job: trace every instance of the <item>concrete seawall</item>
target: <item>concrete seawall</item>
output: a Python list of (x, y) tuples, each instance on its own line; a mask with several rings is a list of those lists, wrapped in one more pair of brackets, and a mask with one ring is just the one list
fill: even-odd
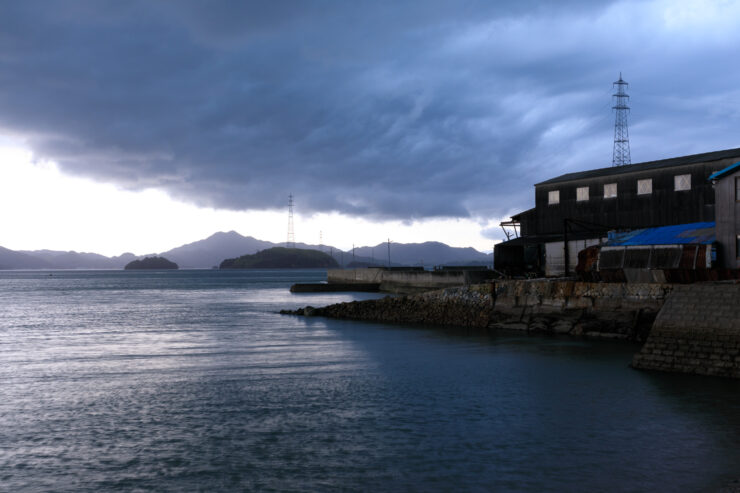
[(378, 292), (380, 287), (380, 283), (295, 283), (290, 288), (290, 292), (295, 293), (337, 292), (345, 292), (349, 291), (362, 292)]
[(740, 284), (728, 283), (714, 283), (676, 286), (657, 318), (643, 348), (633, 359), (633, 368), (740, 378)]
[(456, 270), (452, 269), (432, 271), (416, 270), (390, 270), (382, 268), (365, 268), (361, 269), (332, 269), (327, 272), (327, 280), (329, 284), (380, 283), (380, 290), (384, 292), (408, 294), (459, 286), (481, 283), (494, 276), (494, 272), (489, 270)]

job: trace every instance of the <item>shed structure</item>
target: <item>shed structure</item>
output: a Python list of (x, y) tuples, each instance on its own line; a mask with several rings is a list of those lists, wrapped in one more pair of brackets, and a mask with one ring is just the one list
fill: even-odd
[[(715, 221), (715, 193), (710, 176), (726, 170), (740, 159), (740, 148), (731, 149), (647, 162), (564, 174), (535, 185), (535, 207), (513, 216), (521, 222), (521, 238), (495, 245), (494, 265), (498, 271), (513, 273), (512, 265), (506, 265), (504, 261), (526, 256), (516, 254), (516, 249), (521, 248), (541, 252), (538, 265), (520, 267), (536, 275), (561, 275), (561, 269), (547, 267), (547, 258), (571, 258), (574, 253), (567, 251), (574, 240), (583, 240), (584, 244), (603, 239), (609, 231), (624, 231), (674, 225)], [(731, 208), (728, 201), (722, 211), (732, 209), (733, 216), (725, 221), (736, 221), (740, 216), (734, 194)], [(735, 180), (728, 180), (726, 186), (735, 194)], [(564, 248), (561, 256), (555, 255), (553, 248)], [(570, 273), (570, 263), (563, 262), (566, 274)], [(739, 244), (727, 255), (737, 255)], [(547, 254), (547, 243), (552, 243)]]

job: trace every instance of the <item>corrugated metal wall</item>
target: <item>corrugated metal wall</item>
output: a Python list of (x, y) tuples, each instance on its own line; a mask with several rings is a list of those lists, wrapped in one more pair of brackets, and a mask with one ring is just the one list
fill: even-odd
[[(547, 277), (557, 277), (565, 275), (564, 248), (564, 242), (551, 242), (545, 244), (545, 250), (546, 258), (545, 273)], [(587, 247), (602, 244), (606, 242), (606, 238), (600, 239), (572, 240), (568, 242), (569, 272), (571, 275), (575, 275), (575, 268), (578, 263), (578, 253)]]

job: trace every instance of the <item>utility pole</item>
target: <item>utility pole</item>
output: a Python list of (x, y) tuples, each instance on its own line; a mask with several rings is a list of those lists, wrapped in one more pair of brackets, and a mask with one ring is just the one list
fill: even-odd
[(388, 249), (388, 268), (392, 267), (391, 266), (391, 251), (390, 244), (391, 246), (391, 241), (388, 237), (388, 243), (387, 241)]
[(289, 193), (288, 210), (288, 229), (286, 247), (289, 248), (295, 248), (295, 240), (293, 220), (293, 205), (294, 205), (292, 192), (290, 195)]
[(621, 72), (619, 80), (613, 83), (616, 91), (613, 95), (614, 104), (613, 108), (616, 114), (615, 120), (613, 153), (613, 166), (619, 166), (631, 164), (628, 125), (627, 117), (630, 109), (628, 105), (629, 96), (625, 91), (629, 84), (622, 79)]
[(564, 261), (565, 259), (564, 276), (568, 278), (570, 274), (569, 271), (569, 256), (568, 239), (569, 219), (565, 218), (563, 221), (563, 226), (564, 248)]

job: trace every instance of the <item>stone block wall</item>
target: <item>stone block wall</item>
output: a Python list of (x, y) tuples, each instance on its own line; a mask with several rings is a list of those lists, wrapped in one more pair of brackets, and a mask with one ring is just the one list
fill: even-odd
[(641, 351), (634, 358), (632, 364), (634, 368), (740, 378), (740, 283), (708, 283), (676, 286), (656, 319), (649, 336)]
[(673, 286), (666, 284), (646, 284), (595, 283), (551, 280), (531, 280), (527, 281), (497, 281), (491, 285), (495, 299), (491, 327), (497, 329), (521, 329), (534, 332), (567, 334), (599, 338), (644, 340), (657, 314)]

